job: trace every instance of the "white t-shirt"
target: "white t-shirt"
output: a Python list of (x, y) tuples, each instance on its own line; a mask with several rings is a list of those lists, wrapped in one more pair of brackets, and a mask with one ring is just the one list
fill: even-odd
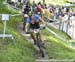
[(66, 12), (66, 8), (64, 8), (64, 12)]
[(64, 17), (64, 21), (67, 21), (69, 16), (66, 14)]
[(73, 15), (72, 17), (71, 15), (70, 20), (75, 20), (75, 17)]
[(56, 8), (55, 13), (58, 13), (59, 12), (59, 8)]
[(70, 19), (70, 24), (74, 26), (75, 26), (75, 17), (73, 16), (71, 16)]

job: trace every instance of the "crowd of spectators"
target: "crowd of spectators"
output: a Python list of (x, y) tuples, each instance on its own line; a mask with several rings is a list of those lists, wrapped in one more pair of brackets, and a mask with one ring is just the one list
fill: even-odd
[[(42, 17), (43, 17), (45, 21), (50, 22), (51, 21), (55, 21), (56, 23), (56, 21), (60, 23), (60, 28), (58, 28), (67, 33), (70, 33), (71, 38), (74, 33), (75, 34), (74, 32), (75, 28), (74, 29), (75, 25), (75, 17), (74, 8), (66, 6), (57, 6), (59, 5), (55, 6), (51, 5), (52, 4), (49, 5), (45, 4), (41, 4), (41, 2), (40, 2), (36, 4), (34, 0), (31, 5), (28, 1), (27, 3), (24, 7), (23, 5), (23, 15), (29, 14), (29, 12), (37, 13)], [(74, 36), (75, 36), (75, 35), (74, 35)]]

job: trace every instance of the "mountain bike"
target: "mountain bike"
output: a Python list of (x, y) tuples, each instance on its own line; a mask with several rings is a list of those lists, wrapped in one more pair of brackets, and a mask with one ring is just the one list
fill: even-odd
[[(42, 56), (43, 57), (45, 57), (46, 51), (45, 43), (41, 40), (40, 31), (41, 30), (36, 30), (38, 29), (34, 30), (36, 32), (34, 32), (36, 36), (36, 44), (39, 49)], [(44, 29), (44, 28), (43, 27), (43, 29)]]

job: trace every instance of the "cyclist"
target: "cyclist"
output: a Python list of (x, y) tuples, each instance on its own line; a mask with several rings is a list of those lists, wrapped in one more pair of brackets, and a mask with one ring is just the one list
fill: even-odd
[(29, 3), (28, 1), (23, 11), (24, 20), (23, 25), (23, 30), (25, 30), (26, 21), (25, 21), (28, 16), (28, 14), (31, 10), (31, 8)]
[[(29, 15), (29, 16), (26, 21), (26, 30), (24, 31), (28, 32), (28, 28), (27, 28), (29, 24), (30, 26), (29, 30), (30, 28), (30, 33), (32, 38), (34, 41), (34, 46), (36, 43), (36, 39), (34, 33), (34, 31), (35, 29), (39, 31), (40, 36), (41, 36), (40, 29), (40, 22), (39, 24), (40, 20), (45, 26), (45, 23), (43, 19), (36, 13), (37, 14), (32, 14), (32, 11)], [(42, 38), (41, 39), (42, 41)]]

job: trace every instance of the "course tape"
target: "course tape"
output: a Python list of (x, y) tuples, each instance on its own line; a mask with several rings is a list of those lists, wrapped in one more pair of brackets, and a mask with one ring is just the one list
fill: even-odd
[(63, 38), (58, 34), (57, 34), (46, 26), (46, 30), (47, 30), (53, 34), (57, 37), (66, 42), (70, 47), (74, 49), (75, 47), (75, 45), (74, 45), (68, 40), (64, 38)]
[[(19, 16), (23, 14), (21, 14), (7, 14), (10, 16)], [(1, 14), (0, 14), (1, 17), (3, 15)]]

